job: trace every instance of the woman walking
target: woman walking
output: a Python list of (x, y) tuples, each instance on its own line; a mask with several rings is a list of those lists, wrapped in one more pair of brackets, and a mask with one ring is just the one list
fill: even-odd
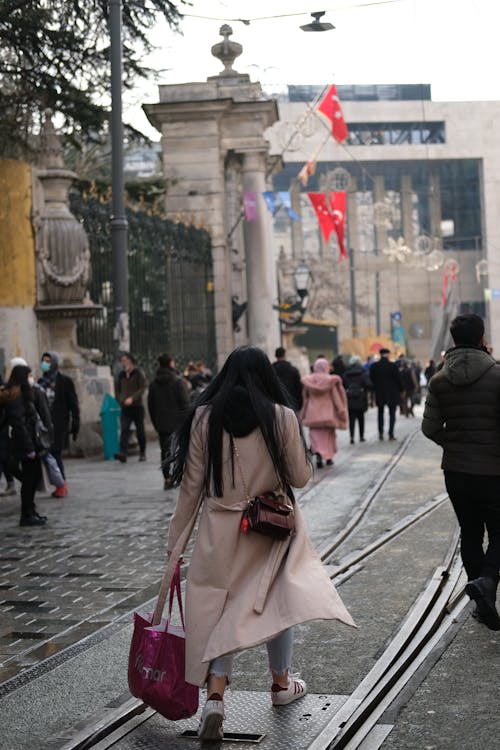
[(231, 678), (233, 654), (266, 642), (272, 679), (270, 698), (274, 706), (285, 705), (305, 695), (307, 690), (304, 680), (292, 675), (293, 625), (315, 619), (338, 619), (350, 625), (354, 624), (311, 546), (298, 505), (294, 505), (296, 532), (292, 536), (280, 541), (253, 531), (242, 533), (240, 526), (247, 499), (283, 487), (292, 498), (290, 486), (304, 486), (311, 474), (298, 421), (265, 353), (256, 347), (240, 347), (231, 354), (220, 372), (201, 395), (197, 406), (181, 428), (173, 480), (181, 483), (177, 506), (168, 532), (169, 568), (172, 574), (194, 526), (200, 507), (202, 511), (187, 577), (186, 602), (186, 681), (202, 686), (207, 681), (207, 699), (197, 733), (202, 740), (220, 739), (223, 735), (224, 691)]
[(318, 358), (314, 364), (312, 374), (302, 377), (303, 391), (303, 406), (301, 414), (303, 423), (310, 428), (310, 444), (311, 452), (316, 455), (318, 468), (322, 468), (324, 459), (327, 465), (333, 464), (333, 457), (337, 451), (335, 429), (347, 429), (348, 410), (346, 394), (341, 379), (338, 375), (330, 375), (328, 361), (324, 358)]
[(348, 405), (350, 438), (350, 443), (354, 445), (355, 427), (357, 421), (359, 428), (359, 436), (360, 442), (364, 442), (364, 415), (368, 408), (368, 393), (371, 388), (371, 382), (369, 376), (361, 363), (361, 358), (356, 355), (351, 357), (349, 365), (346, 370), (343, 377), (343, 384), (346, 391)]
[(48, 517), (38, 514), (35, 503), (35, 492), (42, 478), (42, 471), (40, 455), (41, 448), (39, 441), (40, 420), (50, 436), (52, 431), (49, 408), (44, 395), (39, 389), (35, 389), (29, 366), (18, 365), (13, 368), (6, 389), (15, 397), (6, 404), (6, 413), (11, 432), (9, 451), (13, 474), (21, 481), (21, 509), (20, 526), (40, 526), (46, 523)]

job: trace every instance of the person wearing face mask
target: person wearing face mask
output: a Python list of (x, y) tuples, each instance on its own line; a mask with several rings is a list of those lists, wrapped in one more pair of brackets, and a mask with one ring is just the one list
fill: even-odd
[[(56, 460), (62, 475), (66, 479), (62, 456), (62, 451), (68, 448), (70, 433), (75, 441), (79, 433), (80, 423), (80, 413), (79, 404), (73, 380), (59, 371), (59, 355), (53, 351), (43, 353), (40, 366), (42, 377), (38, 380), (38, 384), (45, 393), (49, 404), (54, 430), (54, 441), (50, 451)], [(67, 481), (64, 485), (53, 492), (52, 496), (62, 498), (68, 494)]]

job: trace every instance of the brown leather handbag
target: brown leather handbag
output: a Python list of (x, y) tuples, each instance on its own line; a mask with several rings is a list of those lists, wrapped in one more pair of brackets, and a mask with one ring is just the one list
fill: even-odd
[(245, 479), (241, 465), (239, 453), (235, 439), (231, 436), (233, 446), (247, 501), (247, 506), (243, 512), (239, 530), (246, 534), (251, 530), (278, 540), (284, 540), (294, 533), (295, 527), (294, 509), (287, 496), (281, 489), (277, 492), (271, 491), (250, 499)]

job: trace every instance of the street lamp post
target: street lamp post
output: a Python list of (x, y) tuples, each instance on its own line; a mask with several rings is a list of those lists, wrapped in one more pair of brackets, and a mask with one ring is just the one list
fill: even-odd
[(301, 323), (307, 307), (310, 281), (311, 281), (311, 273), (309, 268), (305, 262), (301, 262), (292, 272), (295, 288), (295, 294), (287, 294), (284, 301), (281, 301), (281, 294), (279, 304), (273, 307), (280, 313), (279, 320), (287, 326), (293, 326)]
[(114, 336), (118, 351), (130, 351), (128, 277), (127, 244), (127, 222), (124, 203), (123, 144), (122, 99), (122, 0), (110, 0), (111, 83), (112, 104), (111, 111), (112, 184), (112, 200), (111, 233), (114, 312)]
[(297, 267), (294, 271), (293, 275), (297, 293), (302, 300), (308, 295), (308, 291), (310, 279), (310, 270), (306, 263), (302, 261)]

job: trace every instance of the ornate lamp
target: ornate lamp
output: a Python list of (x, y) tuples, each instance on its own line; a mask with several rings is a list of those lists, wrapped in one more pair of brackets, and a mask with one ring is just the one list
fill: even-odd
[(301, 262), (294, 270), (293, 275), (295, 285), (297, 293), (302, 301), (308, 294), (309, 286), (311, 279), (311, 275), (309, 267), (305, 262)]

